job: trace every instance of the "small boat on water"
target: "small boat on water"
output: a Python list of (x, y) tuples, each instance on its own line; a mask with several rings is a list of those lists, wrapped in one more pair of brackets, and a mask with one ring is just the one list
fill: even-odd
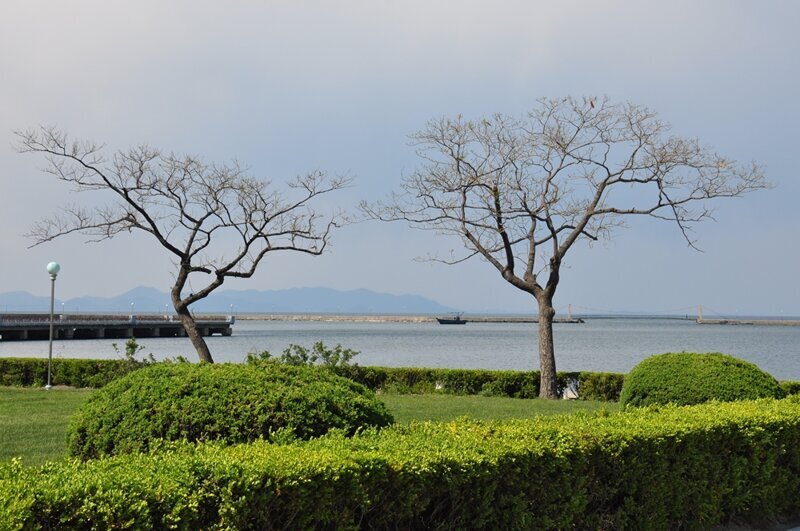
[(467, 323), (467, 320), (461, 318), (462, 313), (456, 313), (449, 317), (436, 317), (437, 322), (440, 324), (454, 325), (458, 325)]

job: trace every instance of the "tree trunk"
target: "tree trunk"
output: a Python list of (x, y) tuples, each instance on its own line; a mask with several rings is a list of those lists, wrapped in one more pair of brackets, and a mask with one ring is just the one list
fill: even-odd
[(214, 363), (209, 349), (197, 326), (195, 321), (188, 308), (183, 305), (176, 305), (175, 309), (188, 336), (196, 350), (199, 358), (201, 362)]
[(540, 361), (540, 390), (539, 397), (546, 399), (558, 399), (559, 397), (557, 386), (555, 356), (554, 352), (553, 329), (553, 320), (556, 312), (552, 306), (552, 300), (542, 297), (539, 301), (538, 332), (538, 346)]

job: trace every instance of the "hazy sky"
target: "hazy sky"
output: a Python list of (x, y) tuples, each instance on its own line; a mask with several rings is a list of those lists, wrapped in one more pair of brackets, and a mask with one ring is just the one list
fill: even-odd
[[(2, 0), (0, 16), (0, 292), (22, 290), (41, 295), (48, 293), (47, 261), (61, 262), (58, 296), (115, 295), (140, 284), (167, 290), (172, 270), (169, 257), (144, 236), (122, 236), (103, 244), (85, 244), (79, 235), (31, 249), (23, 235), (32, 223), (66, 202), (87, 200), (41, 172), (43, 159), (14, 152), (12, 130), (55, 124), (75, 136), (105, 142), (111, 151), (145, 143), (171, 151), (200, 155), (209, 161), (243, 160), (255, 175), (279, 182), (316, 168), (354, 176), (356, 185), (334, 198), (339, 206), (351, 208), (361, 199), (378, 200), (398, 185), (402, 174), (418, 165), (407, 138), (433, 117), (456, 115), (478, 116), (498, 111), (521, 116), (540, 96), (603, 95), (652, 107), (680, 134), (697, 137), (729, 157), (761, 162), (775, 188), (717, 205), (716, 222), (702, 225), (696, 234), (703, 254), (689, 249), (674, 226), (637, 219), (611, 242), (572, 250), (555, 303), (602, 310), (663, 311), (704, 304), (710, 313), (800, 315), (800, 181), (796, 174), (800, 117), (800, 3), (791, 1), (522, 1), (204, 2), (22, 1)], [(488, 264), (478, 261), (454, 267), (413, 261), (432, 250), (458, 248), (461, 244), (396, 224), (367, 223), (347, 227), (335, 235), (330, 253), (323, 257), (292, 256), (268, 258), (254, 278), (228, 287), (264, 289), (311, 286), (421, 294), (465, 310), (534, 311), (534, 301), (505, 283)]]

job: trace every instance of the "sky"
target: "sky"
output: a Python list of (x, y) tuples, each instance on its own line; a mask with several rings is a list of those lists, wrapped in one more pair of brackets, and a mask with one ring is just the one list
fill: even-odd
[[(800, 3), (789, 1), (502, 1), (205, 1), (137, 2), (4, 0), (0, 6), (0, 292), (21, 290), (44, 296), (50, 290), (45, 265), (54, 259), (63, 265), (57, 286), (59, 298), (117, 295), (139, 285), (168, 290), (174, 269), (167, 254), (146, 237), (126, 234), (97, 245), (77, 235), (32, 248), (24, 235), (34, 222), (70, 202), (96, 204), (104, 198), (77, 194), (42, 171), (43, 159), (15, 151), (13, 131), (53, 124), (77, 137), (105, 143), (109, 152), (143, 144), (216, 162), (243, 161), (254, 175), (278, 184), (315, 169), (352, 176), (355, 184), (319, 206), (354, 209), (360, 200), (384, 199), (420, 163), (408, 139), (432, 118), (462, 114), (472, 118), (499, 112), (521, 117), (541, 97), (602, 96), (652, 107), (679, 134), (697, 138), (729, 158), (762, 163), (773, 188), (716, 205), (715, 222), (700, 225), (695, 235), (702, 252), (691, 250), (673, 225), (637, 219), (607, 242), (577, 247), (568, 254), (554, 306), (562, 313), (570, 303), (576, 311), (682, 312), (703, 303), (707, 315), (800, 315), (800, 184), (796, 165), (800, 101), (799, 34)], [(226, 283), (232, 289), (275, 289), (318, 286), (423, 295), (464, 311), (534, 312), (535, 300), (505, 283), (489, 264), (477, 260), (452, 267), (414, 259), (427, 254), (461, 248), (461, 242), (395, 224), (368, 222), (348, 226), (335, 233), (330, 251), (321, 257), (271, 255), (251, 280)]]

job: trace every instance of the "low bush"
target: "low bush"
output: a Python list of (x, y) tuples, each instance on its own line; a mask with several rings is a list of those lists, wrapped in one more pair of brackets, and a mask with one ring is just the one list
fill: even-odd
[[(129, 338), (124, 345), (124, 351), (121, 352), (116, 343), (112, 343), (113, 349), (121, 359), (80, 359), (56, 358), (52, 360), (51, 373), (51, 384), (83, 388), (98, 388), (121, 376), (156, 362), (152, 354), (147, 355), (138, 360), (137, 356), (145, 349), (133, 338)], [(47, 382), (47, 374), (48, 360), (41, 358), (0, 358), (0, 386), (44, 386)], [(185, 361), (185, 358), (180, 357), (173, 361)]]
[[(532, 398), (538, 396), (539, 384), (539, 371), (508, 371), (469, 369), (421, 368), (403, 367), (363, 367), (355, 365), (344, 367), (336, 367), (335, 372), (375, 390), (392, 391), (403, 393), (419, 393), (438, 392), (450, 394), (469, 395), (482, 394), (494, 396), (505, 396), (521, 398)], [(566, 384), (561, 373), (559, 382), (563, 389)]]
[(625, 378), (619, 401), (624, 405), (640, 406), (671, 403), (685, 405), (702, 403), (710, 400), (729, 401), (763, 398), (778, 398), (786, 395), (777, 381), (754, 364), (719, 353), (700, 354), (683, 352), (657, 355), (646, 359), (637, 365)]
[(796, 381), (780, 381), (780, 386), (783, 390), (786, 396), (800, 394), (800, 382)]
[[(335, 372), (362, 384), (373, 390), (403, 393), (421, 393), (436, 392), (465, 395), (480, 394), (487, 396), (503, 396), (517, 398), (537, 398), (539, 393), (539, 371), (513, 371), (469, 369), (398, 368), (388, 367), (363, 367), (355, 365), (344, 367), (335, 367)], [(557, 377), (557, 384), (560, 394), (568, 389), (572, 390), (579, 399), (592, 400), (614, 401), (618, 400), (624, 378), (624, 374), (588, 372), (558, 372)]]
[(30, 469), (17, 462), (0, 464), (0, 521), (9, 529), (66, 528), (199, 529), (367, 529), (702, 529), (733, 521), (757, 524), (800, 511), (800, 399), (708, 404), (688, 407), (643, 408), (612, 415), (577, 415), (501, 423), (465, 421), (394, 426), (378, 432), (371, 430), (349, 439), (335, 434), (307, 442), (278, 446), (262, 442), (237, 445), (166, 443), (152, 454), (134, 454), (87, 462), (72, 460)]
[(283, 363), (291, 365), (319, 365), (330, 368), (337, 368), (350, 366), (350, 361), (361, 352), (346, 348), (338, 344), (333, 347), (327, 347), (324, 342), (320, 341), (313, 344), (310, 349), (302, 345), (296, 344), (290, 344), (280, 356), (275, 357), (268, 350), (256, 353), (248, 353), (245, 361), (249, 364), (256, 364), (266, 362)]
[[(52, 384), (76, 387), (102, 387), (117, 378), (144, 366), (144, 362), (134, 363), (126, 359), (112, 360), (76, 359), (54, 358), (52, 362)], [(0, 386), (44, 386), (47, 382), (47, 370), (48, 360), (37, 358), (0, 358)]]
[[(492, 378), (482, 385), (480, 394), (487, 396), (509, 397), (516, 398), (537, 398), (539, 390), (539, 372), (496, 371), (494, 374), (489, 374)], [(560, 378), (558, 383), (563, 383)]]
[(332, 429), (339, 429), (350, 435), (367, 426), (386, 426), (392, 422), (391, 414), (372, 392), (360, 385), (319, 368), (278, 364), (247, 365), (235, 364), (180, 364), (155, 364), (116, 380), (94, 393), (72, 418), (68, 430), (68, 446), (71, 454), (85, 459), (144, 450), (156, 439), (197, 441), (216, 440), (230, 444), (277, 436), (305, 439), (322, 435)]
[[(268, 363), (284, 363), (292, 365), (304, 365), (319, 364), (374, 391), (393, 392), (403, 394), (437, 392), (453, 394), (481, 394), (489, 396), (505, 396), (519, 398), (536, 398), (539, 391), (539, 371), (501, 371), (495, 370), (368, 367), (348, 364), (356, 352), (338, 346), (330, 348), (316, 343), (310, 350), (294, 345), (277, 358), (266, 352), (248, 355), (247, 363), (253, 365)], [(112, 360), (56, 359), (53, 370), (54, 384), (81, 387), (101, 387), (116, 378), (146, 365), (150, 361)], [(613, 401), (618, 400), (624, 375), (615, 373), (575, 372), (561, 372), (557, 374), (559, 390), (572, 389), (579, 399)], [(47, 360), (28, 358), (0, 358), (0, 385), (19, 386), (41, 386), (46, 382)]]
[(576, 396), (582, 400), (618, 401), (625, 378), (625, 374), (615, 373), (591, 372), (581, 372), (574, 376), (574, 373), (567, 373), (567, 378), (577, 382)]

